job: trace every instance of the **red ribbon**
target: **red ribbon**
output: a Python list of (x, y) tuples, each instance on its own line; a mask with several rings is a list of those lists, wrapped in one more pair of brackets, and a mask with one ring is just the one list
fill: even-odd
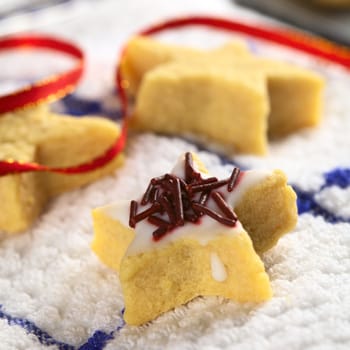
[(175, 18), (156, 24), (141, 31), (137, 34), (147, 36), (171, 29), (190, 26), (203, 26), (216, 29), (239, 33), (243, 34), (294, 49), (318, 58), (324, 59), (332, 63), (336, 63), (346, 68), (350, 69), (350, 49), (333, 43), (315, 36), (308, 35), (294, 30), (288, 30), (275, 27), (264, 27), (260, 25), (253, 25), (238, 21), (215, 17), (201, 16), (191, 16), (187, 17)]
[[(84, 67), (84, 54), (77, 46), (64, 40), (43, 35), (17, 35), (19, 36), (7, 37), (0, 40), (0, 51), (12, 49), (33, 49), (44, 48), (71, 56), (76, 60), (75, 65), (69, 70), (61, 74), (58, 74), (36, 82), (29, 86), (10, 94), (4, 95), (0, 97), (0, 114), (13, 111), (22, 108), (61, 98), (70, 92), (73, 91), (82, 75)], [(107, 164), (117, 156), (124, 148), (126, 141), (126, 125), (123, 125), (120, 136), (112, 146), (103, 154), (89, 162), (69, 167), (51, 167), (36, 163), (27, 163), (15, 161), (8, 161), (4, 160), (0, 161), (0, 176), (17, 173), (22, 173), (32, 171), (45, 171), (66, 174), (76, 174), (85, 173), (100, 168)]]
[(107, 164), (112, 160), (122, 151), (125, 146), (126, 140), (126, 129), (122, 128), (121, 134), (117, 140), (112, 147), (108, 149), (105, 153), (89, 162), (74, 166), (62, 168), (58, 167), (51, 167), (43, 165), (36, 163), (25, 163), (14, 161), (0, 161), (0, 176), (16, 173), (20, 173), (38, 171), (45, 171), (64, 174), (80, 174), (95, 170)]
[(0, 97), (0, 114), (8, 112), (35, 104), (38, 104), (49, 100), (51, 101), (62, 97), (73, 90), (77, 84), (83, 72), (84, 64), (84, 57), (83, 53), (78, 47), (71, 43), (53, 37), (41, 35), (18, 35), (20, 36), (6, 37), (0, 40), (0, 51), (12, 49), (32, 49), (43, 48), (47, 49), (68, 55), (74, 58), (76, 62), (73, 68), (61, 74), (58, 74), (36, 82), (15, 92)]
[[(237, 21), (205, 16), (193, 16), (171, 19), (151, 26), (141, 31), (137, 35), (147, 36), (171, 29), (190, 26), (203, 26), (215, 29), (239, 33), (294, 49), (329, 62), (338, 64), (350, 70), (350, 50), (314, 36), (307, 35), (296, 31), (274, 28), (263, 27), (259, 25), (252, 25)], [(84, 56), (82, 52), (74, 45), (61, 40), (45, 36), (17, 36), (0, 40), (0, 51), (5, 49), (26, 47), (35, 48), (46, 48), (70, 55), (77, 59), (77, 64), (73, 69), (62, 74), (34, 84), (27, 88), (5, 96), (0, 97), (0, 113), (2, 113), (26, 106), (33, 103), (38, 103), (46, 99), (67, 93), (75, 87), (83, 71)], [(12, 173), (18, 173), (30, 171), (45, 171), (68, 174), (78, 174), (98, 169), (114, 159), (124, 148), (127, 136), (127, 124), (128, 100), (125, 85), (124, 87), (119, 62), (116, 73), (116, 86), (121, 105), (123, 120), (121, 135), (111, 147), (102, 155), (94, 159), (90, 162), (71, 167), (61, 168), (55, 168), (33, 163), (24, 163), (4, 161), (0, 161), (0, 176)], [(123, 58), (124, 49), (119, 57)]]

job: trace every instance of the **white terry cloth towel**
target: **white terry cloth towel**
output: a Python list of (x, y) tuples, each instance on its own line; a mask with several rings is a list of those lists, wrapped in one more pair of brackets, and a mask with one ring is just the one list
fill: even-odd
[[(249, 40), (249, 44), (257, 54), (284, 59), (317, 70), (326, 78), (325, 111), (322, 123), (318, 128), (298, 132), (277, 142), (270, 142), (269, 154), (264, 158), (241, 156), (231, 159), (179, 137), (169, 137), (150, 134), (133, 135), (128, 142), (125, 165), (110, 176), (85, 187), (63, 195), (52, 201), (35, 225), (23, 234), (7, 237), (3, 235), (0, 242), (0, 349), (81, 349), (85, 350), (106, 349), (231, 349), (248, 350), (253, 349), (324, 350), (350, 349), (350, 76), (345, 70), (278, 47)], [(89, 248), (93, 237), (90, 209), (118, 200), (134, 198), (144, 190), (150, 178), (169, 171), (179, 154), (188, 150), (198, 152), (211, 172), (218, 176), (227, 176), (232, 168), (232, 160), (244, 168), (279, 168), (285, 171), (299, 196), (299, 220), (295, 230), (281, 239), (277, 246), (264, 254), (263, 259), (272, 284), (274, 295), (270, 301), (259, 305), (241, 304), (215, 297), (197, 298), (188, 304), (166, 313), (147, 325), (136, 327), (125, 325), (122, 315), (124, 305), (118, 275), (103, 265)], [(126, 39), (142, 26), (166, 17), (188, 13), (202, 13), (264, 21), (266, 20), (234, 6), (230, 1), (218, 0), (164, 2), (159, 0), (141, 2), (134, 0), (122, 2), (106, 1), (85, 5), (83, 13), (64, 23), (40, 24), (40, 17), (29, 17), (26, 23), (37, 23), (39, 29), (69, 37), (85, 49), (89, 59), (86, 77), (76, 94), (58, 104), (54, 108), (70, 113), (89, 113), (116, 116), (119, 104), (113, 94), (113, 72), (118, 50)], [(186, 29), (164, 35), (164, 39), (202, 45), (218, 45), (227, 39), (228, 35), (220, 35), (207, 30)], [(7, 32), (6, 23), (0, 22), (0, 32)], [(78, 2), (71, 9), (80, 8)]]

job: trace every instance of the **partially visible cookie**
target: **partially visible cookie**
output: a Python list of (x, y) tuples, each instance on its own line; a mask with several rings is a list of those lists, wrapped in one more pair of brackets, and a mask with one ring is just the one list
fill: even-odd
[(130, 95), (136, 95), (144, 75), (151, 70), (162, 64), (171, 62), (177, 60), (186, 61), (190, 59), (196, 59), (204, 54), (209, 56), (214, 61), (224, 53), (230, 53), (230, 55), (244, 56), (249, 55), (249, 51), (243, 41), (233, 41), (222, 47), (210, 51), (206, 51), (178, 45), (168, 45), (146, 37), (133, 37), (128, 43), (125, 53), (122, 58), (121, 65), (121, 71), (124, 82), (127, 86), (127, 90)]
[[(77, 118), (73, 117), (53, 114), (44, 106), (13, 113), (8, 113), (0, 116), (0, 159), (27, 162), (38, 162), (44, 165), (55, 167), (68, 167), (85, 163), (104, 153), (107, 149), (111, 147), (119, 136), (120, 132), (118, 125), (102, 118), (92, 117)], [(54, 196), (66, 191), (82, 186), (110, 173), (122, 163), (124, 157), (120, 155), (104, 166), (94, 171), (73, 175), (45, 173), (28, 173), (0, 176), (0, 197), (4, 199), (4, 203), (0, 212), (0, 230), (10, 233), (22, 231), (28, 228), (42, 211), (47, 201)]]
[(129, 86), (128, 92), (136, 97), (136, 105), (135, 112), (131, 120), (131, 126), (137, 129), (173, 134), (191, 135), (225, 147), (229, 152), (260, 154), (266, 154), (267, 136), (280, 137), (304, 128), (318, 125), (322, 112), (323, 79), (316, 73), (288, 63), (266, 59), (252, 55), (243, 47), (236, 43), (228, 44), (218, 49), (206, 52), (162, 44), (147, 38), (136, 38), (129, 43), (122, 61), (121, 69), (124, 85)]
[(130, 126), (138, 130), (144, 131), (148, 130), (175, 135), (177, 134), (199, 136), (208, 142), (223, 145), (231, 152), (242, 153), (265, 154), (267, 150), (267, 116), (269, 112), (268, 95), (264, 74), (238, 70), (228, 65), (215, 65), (211, 62), (203, 61), (192, 64), (180, 62), (175, 62), (162, 65), (148, 72), (142, 82), (137, 97), (134, 116), (130, 119)]

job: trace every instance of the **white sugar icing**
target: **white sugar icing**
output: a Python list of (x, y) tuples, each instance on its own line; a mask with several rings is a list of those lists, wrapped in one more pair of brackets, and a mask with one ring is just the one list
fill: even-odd
[(213, 279), (219, 282), (222, 282), (226, 280), (227, 276), (227, 272), (225, 267), (223, 263), (217, 253), (213, 252), (211, 254), (211, 270)]
[[(136, 255), (154, 249), (161, 248), (181, 238), (186, 238), (196, 240), (202, 245), (206, 245), (209, 241), (214, 239), (219, 235), (233, 235), (243, 231), (242, 226), (238, 220), (234, 227), (227, 226), (220, 223), (205, 214), (198, 223), (185, 222), (184, 226), (177, 227), (167, 234), (162, 237), (159, 241), (154, 241), (152, 234), (157, 228), (146, 220), (138, 222), (135, 229), (135, 238), (127, 249), (126, 256), (131, 255)], [(225, 196), (226, 202), (233, 208), (248, 189), (272, 174), (270, 171), (258, 170), (245, 171), (239, 182), (234, 188), (232, 192), (227, 192)], [(121, 222), (125, 226), (129, 227), (129, 219), (130, 201), (121, 201), (107, 206), (101, 209), (110, 217)], [(183, 154), (179, 159), (172, 171), (172, 174), (184, 178), (184, 171), (185, 157)], [(216, 208), (215, 202), (210, 198), (206, 205), (212, 209)], [(211, 176), (199, 171), (198, 167), (194, 160), (194, 166), (195, 170), (200, 172), (203, 178)], [(142, 206), (142, 211), (150, 206)]]

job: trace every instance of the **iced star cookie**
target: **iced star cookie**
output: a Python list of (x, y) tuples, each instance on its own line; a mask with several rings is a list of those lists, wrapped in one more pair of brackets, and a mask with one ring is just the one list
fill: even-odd
[[(44, 165), (56, 167), (68, 167), (87, 162), (102, 154), (114, 143), (120, 133), (119, 127), (111, 121), (95, 117), (78, 118), (67, 116), (56, 115), (50, 112), (46, 106), (41, 106), (36, 108), (24, 110), (19, 112), (3, 114), (0, 118), (0, 159), (7, 160), (11, 159), (24, 162), (38, 162)], [(122, 163), (122, 156), (119, 156), (105, 166), (93, 171), (77, 175), (70, 175), (46, 173), (28, 173), (0, 176), (0, 193), (3, 203), (0, 213), (0, 230), (10, 233), (18, 232), (27, 229), (34, 221), (42, 211), (48, 200), (58, 194), (89, 183), (111, 172)]]
[[(130, 85), (130, 92), (136, 94), (135, 112), (131, 121), (131, 126), (139, 130), (149, 130), (171, 134), (191, 134), (196, 137), (211, 141), (237, 153), (265, 154), (267, 149), (267, 136), (282, 136), (306, 127), (316, 126), (319, 122), (322, 110), (322, 102), (323, 80), (318, 74), (287, 63), (255, 57), (234, 43), (212, 51), (187, 54), (187, 50), (160, 44), (146, 38), (139, 38), (131, 41), (122, 60), (121, 70), (124, 82)], [(146, 64), (142, 63), (143, 57), (147, 57)]]
[[(219, 295), (240, 302), (261, 302), (269, 299), (272, 293), (268, 277), (264, 270), (263, 264), (254, 249), (252, 241), (236, 213), (238, 208), (254, 211), (254, 203), (256, 199), (264, 201), (257, 208), (257, 226), (263, 221), (266, 229), (270, 220), (269, 216), (278, 215), (278, 219), (273, 220), (264, 238), (253, 228), (252, 233), (256, 235), (258, 246), (263, 240), (271, 242), (261, 246), (265, 248), (276, 242), (276, 235), (271, 241), (269, 236), (276, 230), (280, 236), (294, 227), (296, 222), (296, 196), (290, 187), (286, 185), (284, 176), (279, 172), (253, 171), (241, 172), (236, 167), (229, 178), (221, 180), (209, 175), (200, 161), (195, 157), (193, 162), (191, 153), (186, 153), (180, 159), (171, 173), (152, 179), (144, 195), (137, 201), (120, 201), (115, 204), (95, 209), (93, 215), (95, 236), (91, 247), (102, 261), (119, 273), (125, 301), (125, 319), (127, 323), (137, 325), (150, 321), (162, 313), (187, 302), (198, 296)], [(276, 194), (277, 200), (268, 207), (263, 197), (267, 192)], [(251, 194), (251, 190), (258, 191), (257, 199)], [(248, 222), (253, 218), (249, 215), (244, 218)], [(283, 222), (274, 223), (282, 218)], [(251, 229), (255, 225), (251, 222)]]

